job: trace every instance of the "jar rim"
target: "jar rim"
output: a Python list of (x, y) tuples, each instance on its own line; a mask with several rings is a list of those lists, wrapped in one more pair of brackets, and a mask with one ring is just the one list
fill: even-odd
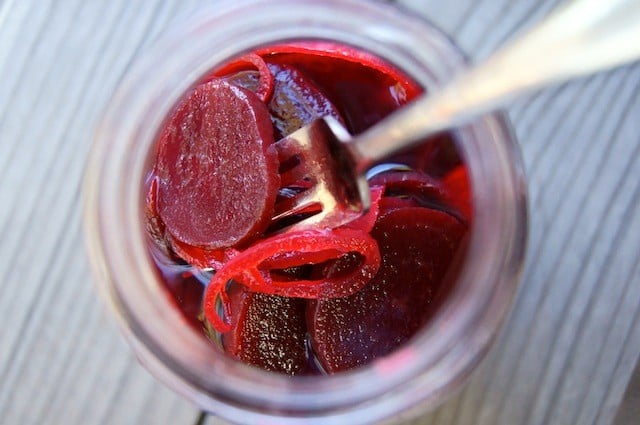
[[(502, 208), (491, 215), (484, 213), (487, 200), (477, 195), (483, 186), (474, 186), (474, 226), (467, 256), (492, 257), (490, 264), (465, 265), (458, 280), (460, 286), (421, 333), (390, 355), (355, 370), (325, 377), (287, 377), (259, 370), (230, 359), (212, 356), (214, 348), (172, 309), (168, 297), (155, 297), (144, 304), (139, 300), (158, 292), (157, 278), (146, 247), (142, 215), (142, 189), (151, 149), (163, 121), (180, 96), (209, 70), (244, 51), (292, 40), (309, 39), (330, 40), (374, 52), (428, 87), (442, 82), (442, 77), (423, 67), (428, 55), (441, 62), (438, 74), (451, 75), (465, 63), (462, 55), (453, 42), (431, 24), (418, 17), (408, 16), (395, 7), (380, 3), (345, 0), (316, 1), (310, 0), (243, 0), (212, 5), (171, 32), (131, 68), (115, 94), (98, 129), (86, 171), (84, 192), (85, 224), (91, 258), (106, 298), (110, 301), (132, 345), (151, 372), (209, 411), (227, 409), (231, 419), (247, 419), (247, 408), (259, 416), (279, 415), (278, 410), (303, 415), (350, 414), (351, 409), (379, 417), (389, 414), (370, 400), (377, 400), (410, 381), (416, 386), (431, 386), (433, 404), (444, 387), (460, 380), (441, 375), (445, 367), (460, 379), (485, 348), (507, 311), (505, 300), (511, 299), (524, 255), (526, 205), (515, 140), (505, 116), (496, 114), (459, 130), (462, 146), (474, 182), (495, 181), (494, 195)], [(460, 338), (473, 339), (473, 347), (467, 353), (459, 352)], [(409, 406), (415, 396), (398, 401), (406, 391), (397, 391), (394, 400)], [(482, 157), (489, 161), (499, 160), (499, 167), (491, 168), (475, 159)], [(471, 323), (480, 319), (487, 329), (468, 329)], [(415, 352), (424, 345), (431, 346), (431, 353)], [(498, 184), (504, 178), (514, 183), (508, 187)], [(488, 308), (501, 309), (486, 318)], [(418, 51), (415, 46), (429, 47), (432, 51)], [(362, 30), (353, 32), (354, 20)], [(225, 373), (224, 384), (215, 379)], [(173, 336), (170, 344), (166, 338), (169, 330)], [(132, 274), (126, 277), (118, 274), (124, 270)], [(127, 285), (132, 278), (140, 285)]]

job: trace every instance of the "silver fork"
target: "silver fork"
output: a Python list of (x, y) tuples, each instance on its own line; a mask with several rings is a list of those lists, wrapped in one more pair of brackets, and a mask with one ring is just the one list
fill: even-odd
[(640, 0), (574, 0), (561, 7), (532, 29), (505, 45), (484, 61), (463, 72), (441, 89), (418, 99), (394, 113), (355, 138), (336, 120), (330, 117), (318, 119), (275, 144), (284, 157), (299, 157), (299, 165), (292, 170), (296, 178), (307, 177), (311, 187), (290, 199), (277, 215), (278, 220), (304, 210), (313, 204), (318, 212), (286, 228), (293, 230), (315, 227), (337, 227), (354, 219), (370, 207), (369, 189), (365, 176), (367, 169), (374, 163), (395, 152), (409, 147), (433, 133), (462, 124), (481, 114), (495, 109), (517, 96), (545, 86), (622, 65), (640, 59)]

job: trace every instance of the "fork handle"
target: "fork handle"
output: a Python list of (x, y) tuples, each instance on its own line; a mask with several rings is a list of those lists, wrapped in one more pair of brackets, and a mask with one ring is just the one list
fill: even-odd
[(482, 113), (493, 110), (519, 95), (551, 84), (615, 67), (640, 58), (640, 0), (574, 0), (554, 12), (546, 19), (527, 32), (501, 48), (481, 63), (465, 71), (440, 90), (418, 99), (352, 140), (348, 145), (354, 156), (360, 160), (358, 168), (362, 171), (374, 162), (394, 152), (410, 146), (429, 134), (467, 122)]

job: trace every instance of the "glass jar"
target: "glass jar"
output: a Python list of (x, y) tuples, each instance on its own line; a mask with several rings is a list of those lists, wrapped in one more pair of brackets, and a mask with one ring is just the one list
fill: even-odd
[(97, 133), (86, 171), (85, 190), (85, 222), (90, 255), (102, 289), (139, 359), (158, 379), (204, 409), (230, 421), (242, 423), (326, 423), (330, 420), (350, 424), (374, 422), (433, 407), (460, 385), (487, 350), (509, 308), (516, 289), (524, 255), (526, 231), (526, 206), (525, 185), (517, 146), (504, 114), (495, 113), (456, 131), (472, 181), (474, 213), (472, 230), (466, 260), (454, 290), (435, 316), (414, 338), (391, 354), (364, 367), (331, 376), (291, 377), (259, 370), (231, 359), (186, 323), (158, 277), (147, 249), (143, 216), (143, 182), (150, 165), (155, 140), (161, 124), (181, 95), (210, 70), (238, 54), (262, 46), (302, 40), (330, 40), (357, 47), (388, 60), (428, 90), (444, 83), (465, 65), (464, 57), (449, 39), (427, 22), (387, 4), (370, 1), (344, 0), (238, 0), (231, 2), (216, 2), (176, 27), (130, 68), (110, 103)]

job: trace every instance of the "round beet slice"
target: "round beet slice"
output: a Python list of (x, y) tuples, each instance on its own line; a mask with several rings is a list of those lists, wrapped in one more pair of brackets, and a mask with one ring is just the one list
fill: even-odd
[(326, 116), (331, 116), (342, 122), (342, 118), (336, 108), (331, 102), (316, 86), (308, 77), (292, 66), (275, 64), (267, 62), (274, 79), (273, 95), (268, 105), (276, 132), (276, 137), (281, 138), (286, 136), (317, 119)]
[(307, 321), (313, 348), (319, 362), (328, 374), (360, 366), (388, 353), (410, 338), (423, 325), (435, 308), (433, 302), (445, 284), (445, 277), (455, 256), (466, 229), (460, 221), (445, 212), (421, 207), (407, 207), (380, 213), (380, 217), (371, 233), (378, 243), (382, 257), (382, 264), (378, 272), (368, 285), (350, 297), (310, 300), (307, 312)]
[(235, 246), (246, 242), (264, 230), (269, 223), (279, 184), (277, 155), (270, 145), (273, 141), (273, 131), (267, 108), (254, 93), (220, 80), (213, 80), (195, 87), (181, 103), (163, 130), (160, 138), (156, 169), (158, 180), (158, 212), (167, 229), (175, 239), (187, 244), (213, 249)]
[(377, 184), (384, 187), (384, 196), (380, 205), (390, 206), (393, 202), (400, 207), (403, 203), (408, 206), (407, 200), (418, 206), (440, 210), (454, 215), (467, 224), (469, 220), (470, 202), (469, 191), (465, 167), (459, 166), (443, 180), (437, 179), (421, 171), (389, 171), (376, 175), (370, 180), (370, 184)]
[(443, 183), (447, 190), (447, 200), (451, 206), (457, 210), (467, 221), (470, 221), (472, 217), (472, 196), (470, 183), (467, 168), (464, 166), (459, 166), (455, 168), (443, 178)]
[(321, 41), (294, 43), (283, 45), (269, 46), (256, 52), (270, 64), (291, 65), (322, 91), (323, 95), (333, 103), (352, 134), (358, 134), (383, 118), (396, 109), (414, 98), (423, 91), (417, 84), (387, 62), (366, 52), (342, 45)]
[(420, 171), (388, 171), (375, 176), (370, 180), (370, 184), (384, 186), (384, 197), (400, 197), (414, 200), (419, 205), (432, 208), (442, 209), (442, 202), (446, 197), (443, 185), (437, 180)]
[(259, 56), (253, 53), (250, 53), (235, 60), (225, 65), (211, 76), (205, 79), (205, 81), (221, 77), (226, 81), (234, 85), (242, 87), (252, 91), (258, 96), (263, 103), (267, 103), (271, 97), (273, 90), (273, 77), (265, 61)]
[(234, 285), (229, 291), (229, 300), (231, 304), (233, 313), (231, 319), (233, 330), (222, 335), (222, 341), (225, 352), (244, 362), (267, 370), (292, 374), (301, 374), (309, 372), (308, 350), (306, 344), (305, 301), (297, 298), (283, 297), (252, 292), (238, 285)]

